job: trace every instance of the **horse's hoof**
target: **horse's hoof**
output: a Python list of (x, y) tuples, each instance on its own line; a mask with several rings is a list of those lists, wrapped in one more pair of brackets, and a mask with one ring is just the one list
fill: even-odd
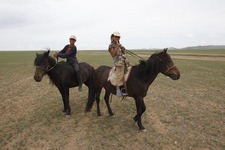
[(70, 115), (66, 115), (66, 118), (70, 118), (72, 116)]
[(84, 114), (86, 115), (90, 114), (90, 112), (86, 112), (85, 110)]
[(102, 116), (102, 114), (101, 113), (97, 113), (97, 116)]
[(148, 130), (144, 129), (140, 129), (141, 132), (146, 132)]
[(91, 110), (85, 110), (84, 113), (86, 114), (91, 112)]
[(115, 118), (115, 115), (113, 114), (114, 115), (110, 115), (110, 117)]
[(71, 112), (66, 112), (67, 117), (68, 116), (71, 116)]

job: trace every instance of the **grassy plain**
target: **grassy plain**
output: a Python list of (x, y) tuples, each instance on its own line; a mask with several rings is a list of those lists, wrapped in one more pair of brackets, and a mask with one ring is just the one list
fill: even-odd
[[(42, 82), (38, 83), (33, 80), (34, 71), (33, 62), (37, 52), (0, 52), (0, 150), (11, 149), (69, 149), (78, 150), (95, 149), (114, 149), (118, 150), (127, 149), (148, 149), (159, 150), (163, 149), (168, 150), (192, 149), (197, 150), (225, 149), (225, 50), (199, 50), (169, 51), (176, 65), (181, 70), (181, 80), (174, 81), (160, 74), (149, 88), (148, 94), (145, 98), (146, 107), (147, 109), (142, 118), (143, 124), (146, 128), (148, 132), (140, 132), (136, 124), (132, 119), (136, 112), (135, 104), (133, 98), (127, 98), (122, 101), (114, 95), (112, 100), (111, 105), (116, 117), (114, 118), (109, 117), (106, 108), (102, 95), (101, 108), (103, 115), (102, 117), (97, 117), (95, 104), (90, 113), (84, 115), (84, 110), (87, 99), (87, 90), (86, 86), (81, 94), (76, 87), (70, 90), (70, 103), (72, 111), (72, 117), (66, 117), (61, 113), (62, 107), (62, 102), (61, 97), (56, 88), (50, 84), (47, 76), (44, 77)], [(92, 64), (95, 68), (101, 65), (112, 65), (112, 60), (107, 51), (79, 51), (78, 57), (80, 62), (84, 61)], [(147, 59), (154, 51), (134, 51), (134, 52)], [(128, 56), (131, 64), (138, 64), (138, 59)]]

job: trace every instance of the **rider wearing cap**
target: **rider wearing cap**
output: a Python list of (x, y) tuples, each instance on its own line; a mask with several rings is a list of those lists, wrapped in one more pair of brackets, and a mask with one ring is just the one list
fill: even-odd
[(79, 67), (78, 61), (76, 56), (77, 52), (77, 47), (75, 46), (76, 38), (73, 34), (72, 36), (70, 36), (69, 40), (70, 44), (68, 44), (59, 52), (54, 55), (55, 57), (66, 58), (67, 58), (67, 62), (71, 64), (72, 64), (73, 68), (74, 66), (76, 76), (78, 80), (79, 87), (78, 90), (81, 91), (82, 91), (82, 78)]
[(125, 68), (126, 62), (125, 64), (126, 59), (125, 57), (126, 51), (125, 47), (122, 46), (119, 41), (120, 39), (120, 33), (118, 32), (114, 32), (111, 36), (111, 42), (109, 46), (108, 50), (113, 58), (114, 62), (115, 70), (116, 80), (110, 82), (116, 86), (116, 95), (119, 96), (123, 96), (127, 95), (125, 85), (124, 76), (125, 72)]

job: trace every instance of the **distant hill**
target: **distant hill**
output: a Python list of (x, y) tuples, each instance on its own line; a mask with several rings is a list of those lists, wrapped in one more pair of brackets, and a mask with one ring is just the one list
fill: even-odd
[(225, 45), (207, 45), (203, 46), (193, 46), (182, 48), (180, 49), (185, 50), (207, 50), (220, 49), (224, 49), (225, 51)]

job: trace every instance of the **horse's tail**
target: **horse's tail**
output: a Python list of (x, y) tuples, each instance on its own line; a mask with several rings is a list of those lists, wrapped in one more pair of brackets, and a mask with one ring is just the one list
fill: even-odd
[(90, 66), (90, 68), (89, 73), (90, 71), (89, 78), (89, 85), (88, 89), (89, 87), (88, 101), (86, 105), (85, 112), (90, 112), (95, 101), (95, 89), (94, 84), (93, 77), (95, 70), (93, 66)]

